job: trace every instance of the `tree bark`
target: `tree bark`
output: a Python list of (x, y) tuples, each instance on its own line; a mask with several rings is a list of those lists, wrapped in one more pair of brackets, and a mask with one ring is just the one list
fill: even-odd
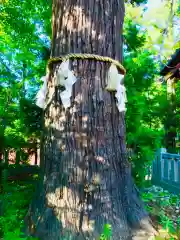
[[(131, 176), (131, 169), (127, 159), (125, 140), (125, 126), (124, 113), (119, 113), (115, 103), (115, 95), (105, 90), (106, 85), (105, 76), (110, 65), (107, 63), (88, 60), (72, 60), (71, 67), (78, 80), (73, 86), (71, 106), (66, 112), (61, 103), (60, 90), (54, 86), (54, 79), (58, 65), (56, 63), (48, 83), (49, 96), (51, 92), (55, 92), (53, 100), (45, 112), (45, 123), (43, 149), (44, 169), (44, 179), (37, 191), (36, 199), (32, 203), (26, 218), (29, 233), (43, 240), (74, 239), (98, 239), (103, 230), (103, 226), (106, 222), (112, 226), (112, 240), (127, 239), (148, 239), (149, 233), (153, 231), (147, 214), (144, 209)], [(53, 20), (52, 57), (72, 53), (90, 53), (111, 57), (122, 62), (122, 32), (124, 16), (124, 5), (123, 0), (53, 0)], [(145, 229), (143, 233), (140, 229)], [(142, 236), (144, 238), (136, 238)]]

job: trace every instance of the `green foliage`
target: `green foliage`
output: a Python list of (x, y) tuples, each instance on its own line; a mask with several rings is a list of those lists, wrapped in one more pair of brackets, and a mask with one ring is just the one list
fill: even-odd
[(125, 37), (127, 46), (126, 53), (127, 57), (125, 57), (124, 64), (127, 70), (127, 74), (125, 79), (125, 83), (127, 90), (128, 103), (127, 104), (126, 124), (127, 132), (127, 147), (133, 150), (133, 154), (130, 159), (133, 167), (133, 175), (138, 185), (142, 186), (144, 182), (145, 177), (147, 174), (148, 167), (152, 165), (152, 162), (156, 149), (161, 146), (161, 142), (163, 137), (163, 113), (167, 106), (166, 101), (166, 92), (163, 86), (155, 82), (157, 78), (157, 71), (158, 67), (153, 58), (153, 52), (143, 48), (146, 41), (145, 33), (142, 33), (140, 29), (131, 20), (129, 21), (126, 17), (125, 28)]
[(39, 239), (27, 237), (29, 238), (24, 237), (24, 238), (19, 236), (22, 235), (21, 230), (24, 224), (23, 220), (28, 209), (29, 204), (32, 198), (34, 190), (35, 190), (35, 184), (37, 180), (31, 180), (31, 183), (21, 182), (16, 182), (8, 183), (6, 186), (4, 190), (4, 194), (0, 196), (0, 201), (3, 202), (3, 214), (0, 218), (1, 237), (6, 240), (21, 240), (19, 239), (28, 240), (37, 240)]
[(142, 4), (143, 2), (143, 4), (147, 3), (147, 0), (132, 0), (131, 3), (131, 4), (135, 3), (138, 4)]
[(100, 239), (98, 240), (109, 240), (112, 236), (112, 228), (110, 224), (105, 224), (104, 227), (103, 232), (100, 236)]
[(140, 5), (138, 4), (143, 4), (147, 3), (148, 0), (132, 0), (128, 1), (130, 0), (125, 0), (125, 2), (130, 2), (131, 4), (135, 4)]
[(50, 55), (49, 46), (51, 31), (51, 26), (50, 22), (51, 18), (51, 1), (47, 1), (45, 5), (43, 1), (31, 1), (31, 2), (15, 0), (16, 1), (4, 1), (0, 3), (0, 9), (1, 13), (0, 18), (0, 95), (0, 134), (2, 141), (1, 148), (17, 148), (27, 144), (32, 137), (36, 141), (35, 139), (40, 137), (41, 125), (41, 113), (34, 103), (34, 98), (40, 83), (40, 77), (45, 74), (46, 63)]
[(180, 235), (179, 228), (180, 224), (179, 226), (180, 217), (179, 219), (180, 205), (180, 196), (172, 194), (171, 194), (167, 191), (165, 191), (161, 188), (153, 186), (154, 187), (149, 188), (148, 191), (140, 193), (145, 204), (147, 210), (151, 215), (153, 217), (157, 219), (162, 229), (163, 230), (167, 232), (169, 238), (166, 239), (179, 239)]
[(24, 137), (22, 126), (20, 120), (18, 120), (16, 119), (12, 124), (12, 126), (5, 127), (7, 128), (5, 129), (4, 133), (6, 140), (6, 146), (11, 147), (15, 146), (17, 147), (23, 145), (23, 144), (26, 140), (25, 135)]
[(146, 36), (145, 33), (140, 33), (139, 29), (137, 28), (140, 27), (131, 20), (132, 19), (128, 19), (125, 21), (124, 34), (124, 41), (126, 45), (127, 43), (128, 51), (138, 51), (144, 44), (146, 40)]
[(33, 135), (37, 137), (40, 137), (40, 133), (42, 130), (42, 120), (43, 122), (42, 116), (43, 118), (43, 113), (42, 109), (41, 109), (35, 105), (35, 103), (30, 100), (26, 99), (21, 99), (20, 102), (21, 120), (21, 124), (23, 124), (27, 127), (26, 128), (25, 130), (27, 135), (31, 136)]
[[(156, 50), (158, 45), (162, 48), (162, 30), (167, 26), (166, 22), (170, 12), (170, 6), (167, 1), (164, 1), (158, 5), (158, 8), (156, 14), (153, 7), (147, 10), (140, 6), (128, 4), (126, 6), (126, 13), (124, 27), (125, 51), (124, 56), (124, 64), (127, 70), (127, 74), (125, 79), (125, 83), (127, 90), (128, 103), (127, 104), (126, 124), (127, 132), (127, 147), (132, 150), (132, 155), (130, 158), (133, 168), (133, 175), (138, 185), (143, 186), (145, 177), (148, 173), (148, 170), (152, 163), (156, 149), (164, 145), (165, 132), (164, 127), (167, 121), (169, 105), (169, 101), (167, 99), (167, 89), (165, 84), (161, 84), (158, 82), (160, 67), (160, 59), (154, 58), (160, 53)], [(174, 51), (172, 47), (172, 31), (169, 31), (168, 37), (165, 41), (162, 53), (166, 56)], [(179, 118), (179, 83), (176, 90), (177, 112), (176, 117)], [(177, 4), (174, 4), (175, 16), (177, 13)], [(167, 27), (171, 28), (171, 21)], [(154, 19), (158, 19), (155, 22)]]

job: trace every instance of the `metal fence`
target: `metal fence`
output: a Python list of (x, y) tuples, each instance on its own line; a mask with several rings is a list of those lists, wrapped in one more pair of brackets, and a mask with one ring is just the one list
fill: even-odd
[(180, 194), (180, 155), (178, 154), (171, 154), (166, 152), (165, 149), (160, 149), (157, 153), (153, 162), (152, 173), (152, 179), (151, 179), (153, 184), (156, 185), (160, 186), (167, 190), (176, 194)]

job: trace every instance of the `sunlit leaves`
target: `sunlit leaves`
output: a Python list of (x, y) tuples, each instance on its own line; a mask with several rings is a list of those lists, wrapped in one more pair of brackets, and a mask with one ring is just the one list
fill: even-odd
[[(143, 13), (143, 8), (127, 5), (126, 10), (127, 12), (124, 25), (125, 29), (124, 36), (126, 46), (124, 64), (127, 70), (127, 74), (125, 80), (128, 98), (126, 119), (127, 135), (127, 146), (133, 150), (133, 173), (138, 183), (142, 184), (146, 171), (148, 165), (151, 165), (154, 157), (154, 151), (161, 146), (161, 141), (164, 135), (164, 124), (169, 104), (167, 98), (166, 86), (158, 83), (159, 79), (159, 65), (156, 56), (160, 53), (160, 49), (163, 48), (162, 55), (166, 58), (172, 54), (174, 50), (173, 46), (174, 42), (174, 37), (171, 28), (171, 22), (167, 22), (170, 12), (170, 6), (167, 1), (163, 1), (164, 5), (161, 5), (162, 1), (158, 1), (154, 1), (154, 5), (148, 4), (148, 6), (153, 7)], [(168, 25), (168, 37), (164, 38), (163, 31)]]
[(149, 6), (148, 11), (146, 11), (143, 15), (143, 19), (145, 22), (146, 26), (151, 26), (153, 23), (157, 28), (161, 29), (164, 29), (166, 27), (166, 23), (168, 19), (169, 13), (169, 8), (166, 1), (162, 1), (158, 0), (155, 2), (155, 0), (153, 0), (152, 3), (152, 4), (147, 5)]
[(144, 6), (137, 6), (135, 7), (130, 4), (126, 4), (125, 7), (126, 5), (126, 10), (125, 21), (130, 20), (132, 20), (134, 24), (141, 24), (142, 19), (141, 19), (143, 12)]
[(128, 20), (128, 18), (125, 22), (124, 29), (124, 37), (125, 41), (124, 41), (127, 46), (129, 51), (133, 51), (132, 50), (136, 51), (143, 46), (146, 40), (145, 32), (139, 30), (139, 28), (137, 24), (135, 24), (132, 20)]
[[(173, 6), (173, 20), (171, 14), (171, 1), (165, 0), (164, 1), (158, 0), (151, 0), (145, 5), (139, 6), (128, 4), (126, 4), (126, 12), (125, 21), (130, 20), (135, 24), (141, 25), (141, 29), (146, 30), (146, 43), (144, 44), (144, 48), (150, 48), (156, 51), (157, 55), (161, 50), (161, 58), (170, 56), (174, 50), (173, 46), (177, 42), (179, 37), (178, 30), (179, 23), (178, 16), (178, 1), (174, 1)], [(164, 30), (168, 30), (168, 34), (163, 34)], [(172, 27), (173, 24), (173, 29)]]
[(154, 59), (154, 51), (146, 47), (149, 42), (146, 32), (138, 25), (133, 21), (126, 19), (125, 22), (125, 42), (127, 46), (126, 53), (124, 60), (124, 64), (127, 70), (127, 74), (125, 79), (125, 83), (127, 90), (127, 94), (128, 98), (126, 118), (127, 138), (127, 146), (133, 150), (133, 158), (130, 159), (133, 161), (133, 174), (137, 182), (142, 184), (148, 164), (150, 166), (154, 157), (154, 152), (160, 145), (163, 135), (162, 112), (165, 109), (158, 103), (166, 99), (166, 93), (160, 85), (154, 83), (157, 78), (158, 70), (158, 66)]
[[(26, 110), (20, 107), (19, 102), (21, 98), (34, 98), (36, 92), (39, 85), (40, 77), (45, 74), (46, 61), (48, 60), (49, 56), (45, 50), (49, 44), (51, 33), (51, 0), (47, 0), (45, 5), (43, 0), (35, 1), (36, 0), (28, 1), (15, 0), (13, 1), (1, 1), (0, 4), (0, 61), (0, 114), (1, 117), (0, 122), (0, 126), (4, 132), (6, 139), (6, 146), (21, 144), (23, 142), (27, 140), (27, 138), (34, 134), (39, 136), (39, 117), (30, 118), (35, 115), (31, 113), (29, 119), (22, 113)], [(16, 119), (20, 119), (21, 124), (17, 125)], [(42, 38), (42, 34), (46, 35), (46, 39)], [(28, 108), (27, 112), (35, 110)], [(20, 117), (24, 115), (24, 119)]]

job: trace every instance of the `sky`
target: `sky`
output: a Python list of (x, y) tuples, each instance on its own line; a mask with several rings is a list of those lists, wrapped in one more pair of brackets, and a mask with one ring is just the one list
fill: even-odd
[(149, 8), (147, 9), (156, 9), (159, 5), (160, 7), (160, 5), (162, 1), (163, 0), (149, 0), (147, 4), (145, 5)]

